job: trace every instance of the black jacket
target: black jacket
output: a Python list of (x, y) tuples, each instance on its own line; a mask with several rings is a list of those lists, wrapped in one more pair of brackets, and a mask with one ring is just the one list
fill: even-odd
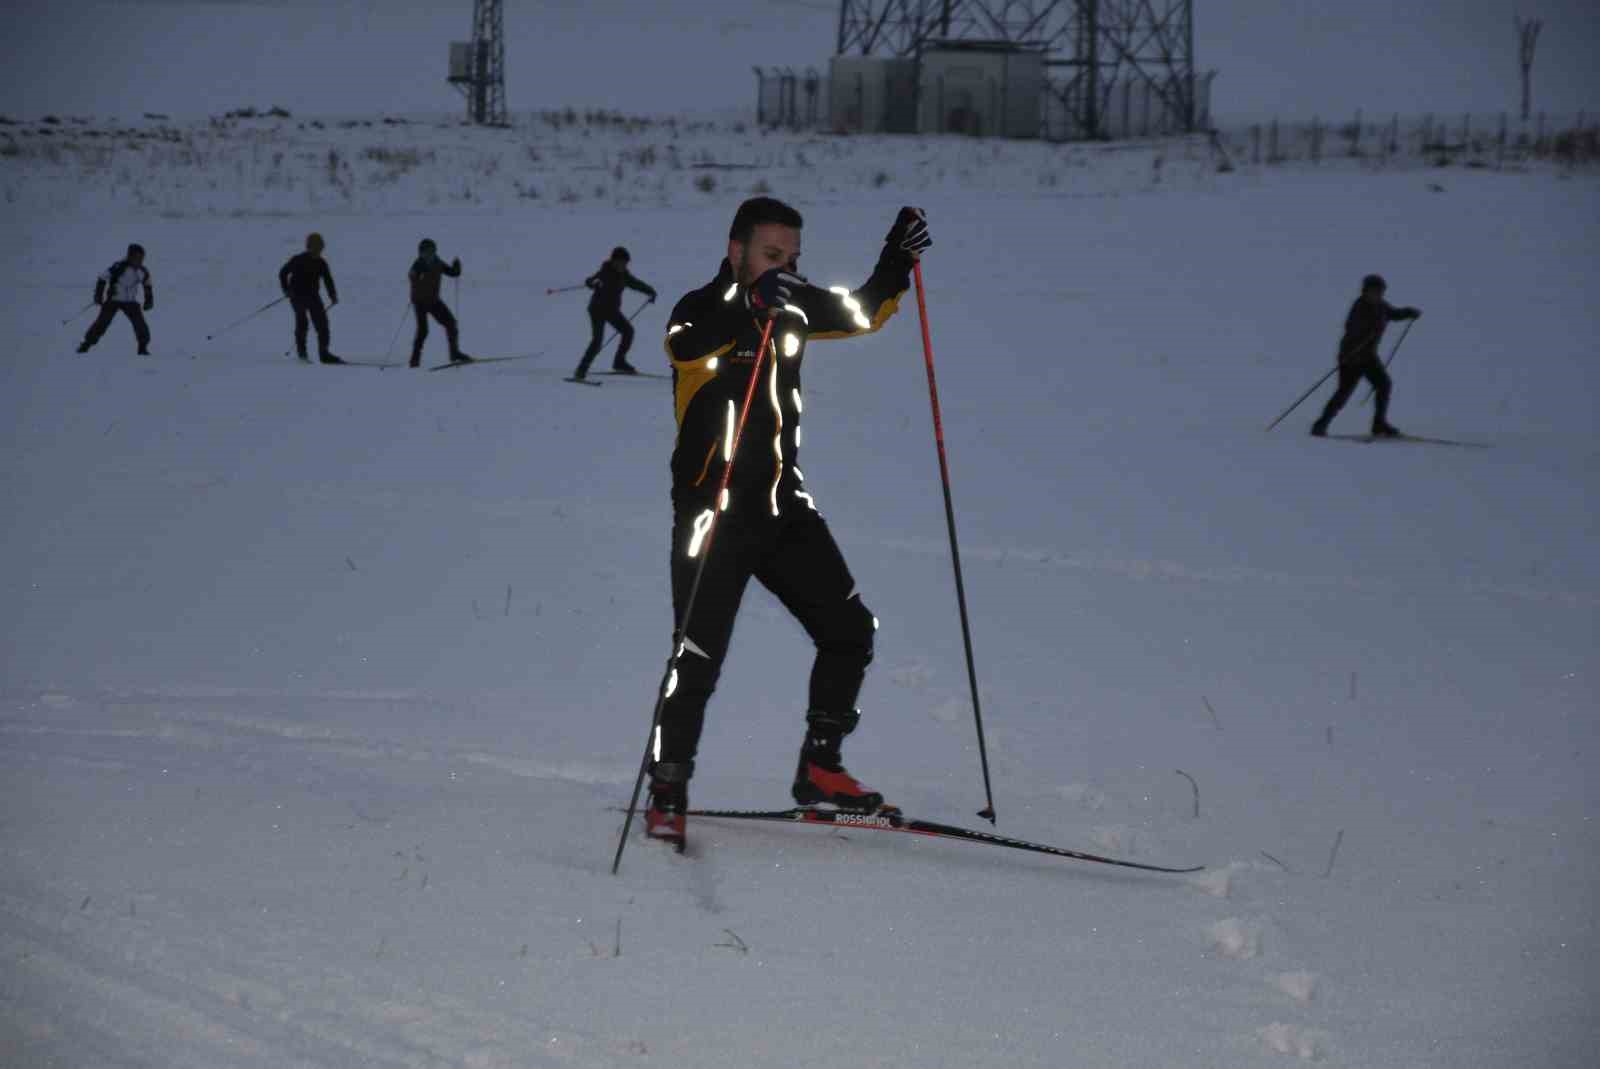
[[(788, 313), (778, 316), (730, 479), (729, 516), (745, 520), (781, 515), (783, 509), (810, 506), (797, 463), (803, 407), (801, 369), (808, 342), (876, 332), (894, 313), (908, 286), (912, 260), (897, 250), (885, 249), (869, 279), (854, 291), (804, 285), (792, 300), (804, 313), (804, 319)], [(734, 284), (731, 266), (725, 259), (714, 281), (680, 298), (671, 314), (665, 345), (672, 363), (678, 431), (671, 462), (673, 503), (678, 508), (707, 509), (715, 496), (726, 464), (725, 451), (748, 387), (763, 329), (745, 304), (743, 292)]]
[(441, 288), (441, 276), (459, 277), (462, 273), (458, 261), (450, 265), (436, 256), (429, 258), (418, 257), (411, 267), (409, 273), (411, 300), (414, 304), (429, 306), (439, 300)]
[(1417, 310), (1409, 307), (1397, 308), (1381, 300), (1374, 303), (1358, 296), (1347, 315), (1339, 350), (1339, 364), (1352, 365), (1378, 360), (1378, 346), (1389, 321), (1417, 318)]
[(617, 269), (610, 260), (604, 262), (598, 270), (584, 282), (593, 292), (589, 304), (590, 309), (599, 312), (610, 312), (619, 311), (624, 287), (647, 294), (653, 300), (657, 295), (655, 289), (633, 276), (625, 268)]
[(279, 272), (280, 286), (286, 294), (300, 301), (315, 301), (320, 299), (319, 284), (325, 283), (330, 300), (337, 301), (338, 297), (333, 277), (326, 261), (320, 257), (309, 252), (302, 252), (291, 258)]

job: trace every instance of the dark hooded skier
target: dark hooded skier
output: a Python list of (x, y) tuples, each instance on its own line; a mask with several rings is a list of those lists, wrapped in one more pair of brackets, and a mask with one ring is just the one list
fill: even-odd
[(280, 288), (291, 303), (295, 318), (294, 340), (298, 359), (308, 361), (307, 348), (308, 322), (316, 329), (320, 362), (326, 364), (342, 364), (342, 360), (330, 351), (330, 329), (320, 290), (325, 284), (329, 298), (329, 307), (337, 305), (339, 301), (331, 270), (322, 256), (325, 244), (321, 234), (313, 232), (306, 237), (305, 251), (294, 256), (280, 269), (279, 276)]
[(86, 333), (77, 350), (79, 354), (88, 352), (104, 334), (120, 310), (128, 319), (134, 328), (138, 355), (149, 355), (150, 330), (142, 313), (153, 309), (153, 291), (150, 273), (144, 266), (145, 250), (141, 244), (129, 244), (126, 258), (113, 264), (97, 277), (93, 303), (101, 308), (99, 314)]
[(1361, 293), (1348, 311), (1338, 355), (1338, 386), (1309, 432), (1314, 436), (1324, 437), (1330, 424), (1364, 377), (1371, 383), (1375, 392), (1375, 408), (1371, 431), (1373, 437), (1398, 437), (1401, 432), (1387, 421), (1392, 382), (1379, 355), (1379, 344), (1389, 321), (1417, 319), (1421, 312), (1413, 307), (1396, 308), (1385, 301), (1386, 282), (1380, 275), (1370, 274), (1363, 279)]
[(441, 281), (443, 276), (460, 277), (462, 269), (459, 257), (447, 264), (438, 257), (435, 241), (424, 238), (419, 244), (419, 254), (409, 270), (411, 304), (415, 315), (416, 329), (409, 366), (415, 368), (419, 366), (423, 347), (428, 334), (428, 317), (432, 316), (446, 330), (450, 363), (471, 363), (471, 357), (460, 350), (457, 321), (441, 296)]
[(608, 324), (617, 330), (621, 339), (613, 360), (613, 373), (634, 374), (638, 371), (626, 360), (634, 335), (634, 328), (621, 311), (622, 294), (625, 288), (645, 293), (652, 304), (658, 296), (652, 287), (631, 275), (627, 267), (631, 258), (628, 249), (618, 246), (594, 274), (584, 281), (593, 292), (587, 308), (592, 330), (592, 338), (572, 377), (582, 381), (586, 376), (590, 365), (601, 349), (604, 330)]
[[(872, 654), (877, 621), (863, 602), (844, 558), (796, 467), (803, 407), (800, 373), (806, 347), (813, 341), (859, 336), (876, 331), (893, 315), (910, 283), (911, 268), (931, 242), (924, 213), (911, 207), (900, 210), (868, 281), (856, 289), (815, 287), (797, 275), (803, 218), (791, 206), (769, 197), (747, 199), (735, 214), (721, 267), (713, 281), (678, 300), (669, 322), (666, 345), (673, 372), (677, 436), (671, 461), (673, 510), (671, 580), (680, 647), (652, 744), (646, 835), (683, 845), (689, 785), (707, 706), (725, 660), (742, 595), (752, 578), (771, 591), (807, 632), (815, 647), (801, 749), (791, 792), (798, 805), (824, 804), (866, 813), (882, 807), (883, 796), (854, 780), (841, 763), (841, 743), (860, 721), (856, 701)], [(769, 348), (729, 478), (727, 497), (717, 499), (740, 411), (755, 370), (764, 325), (774, 319)], [(690, 620), (683, 620), (713, 516), (717, 518)]]

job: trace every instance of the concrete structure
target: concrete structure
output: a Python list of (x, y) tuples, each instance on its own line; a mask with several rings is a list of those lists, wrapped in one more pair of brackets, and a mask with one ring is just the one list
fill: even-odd
[(829, 112), (831, 129), (862, 133), (910, 133), (917, 129), (917, 64), (915, 59), (884, 57), (836, 56), (831, 59), (829, 82)]
[(1045, 52), (1042, 47), (1003, 41), (943, 40), (924, 42), (919, 72), (917, 130), (926, 133), (961, 133), (977, 136), (1032, 138), (1040, 136), (1045, 78)]

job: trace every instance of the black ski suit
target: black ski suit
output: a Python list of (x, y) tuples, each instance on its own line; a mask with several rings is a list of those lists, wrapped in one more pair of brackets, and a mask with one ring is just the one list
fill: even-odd
[[(726, 259), (714, 281), (682, 298), (672, 312), (665, 345), (672, 364), (678, 431), (671, 462), (674, 519), (670, 562), (675, 616), (684, 648), (676, 664), (676, 686), (663, 705), (656, 759), (664, 763), (693, 762), (703, 726), (705, 709), (721, 671), (744, 590), (752, 577), (773, 593), (806, 630), (816, 649), (809, 685), (809, 709), (854, 722), (855, 705), (872, 653), (876, 620), (860, 598), (854, 580), (797, 467), (802, 403), (800, 371), (808, 342), (876, 332), (894, 313), (908, 285), (912, 260), (900, 251), (886, 249), (867, 283), (850, 293), (803, 285), (793, 297), (806, 316), (779, 315), (729, 480), (729, 492), (707, 546), (705, 537), (727, 460), (727, 447), (755, 365), (762, 329), (747, 307)], [(687, 632), (682, 631), (683, 616), (702, 552), (709, 552)]]
[(1389, 321), (1415, 319), (1419, 314), (1415, 307), (1396, 308), (1380, 298), (1374, 302), (1363, 296), (1356, 299), (1347, 316), (1338, 354), (1338, 385), (1313, 428), (1323, 432), (1346, 403), (1360, 381), (1365, 377), (1374, 387), (1375, 407), (1372, 428), (1375, 433), (1388, 427), (1387, 415), (1392, 383), (1379, 355), (1378, 347)]
[(294, 337), (297, 355), (302, 359), (307, 359), (308, 320), (317, 332), (319, 356), (325, 358), (330, 355), (330, 331), (328, 319), (320, 295), (320, 286), (325, 283), (330, 300), (336, 303), (338, 299), (335, 283), (327, 262), (320, 255), (305, 251), (291, 258), (279, 271), (280, 288), (291, 301), (295, 317)]
[(139, 354), (147, 355), (151, 335), (141, 309), (140, 293), (142, 289), (142, 310), (153, 309), (153, 288), (148, 270), (127, 260), (120, 260), (112, 265), (97, 278), (93, 301), (101, 307), (98, 316), (88, 329), (78, 351), (85, 352), (98, 342), (120, 310), (130, 321), (134, 329)]
[(621, 312), (622, 293), (625, 288), (645, 293), (653, 302), (657, 294), (653, 288), (631, 275), (625, 267), (619, 267), (608, 259), (584, 284), (594, 291), (587, 306), (592, 329), (592, 339), (575, 372), (576, 377), (583, 377), (602, 347), (604, 329), (607, 323), (617, 330), (621, 339), (613, 360), (614, 370), (627, 367), (626, 356), (630, 349), (634, 334), (634, 328)]
[(423, 347), (428, 334), (427, 318), (430, 314), (446, 331), (451, 359), (460, 353), (457, 321), (441, 297), (441, 276), (459, 277), (461, 273), (459, 260), (449, 265), (436, 256), (418, 258), (411, 267), (409, 273), (411, 299), (416, 325), (410, 365), (414, 367), (419, 365)]

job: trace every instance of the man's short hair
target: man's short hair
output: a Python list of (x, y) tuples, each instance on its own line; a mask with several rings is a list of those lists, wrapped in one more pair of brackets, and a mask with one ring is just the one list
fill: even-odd
[(737, 210), (729, 232), (730, 240), (748, 243), (755, 227), (762, 224), (776, 224), (801, 230), (803, 223), (801, 214), (791, 206), (775, 198), (762, 196), (745, 200)]

